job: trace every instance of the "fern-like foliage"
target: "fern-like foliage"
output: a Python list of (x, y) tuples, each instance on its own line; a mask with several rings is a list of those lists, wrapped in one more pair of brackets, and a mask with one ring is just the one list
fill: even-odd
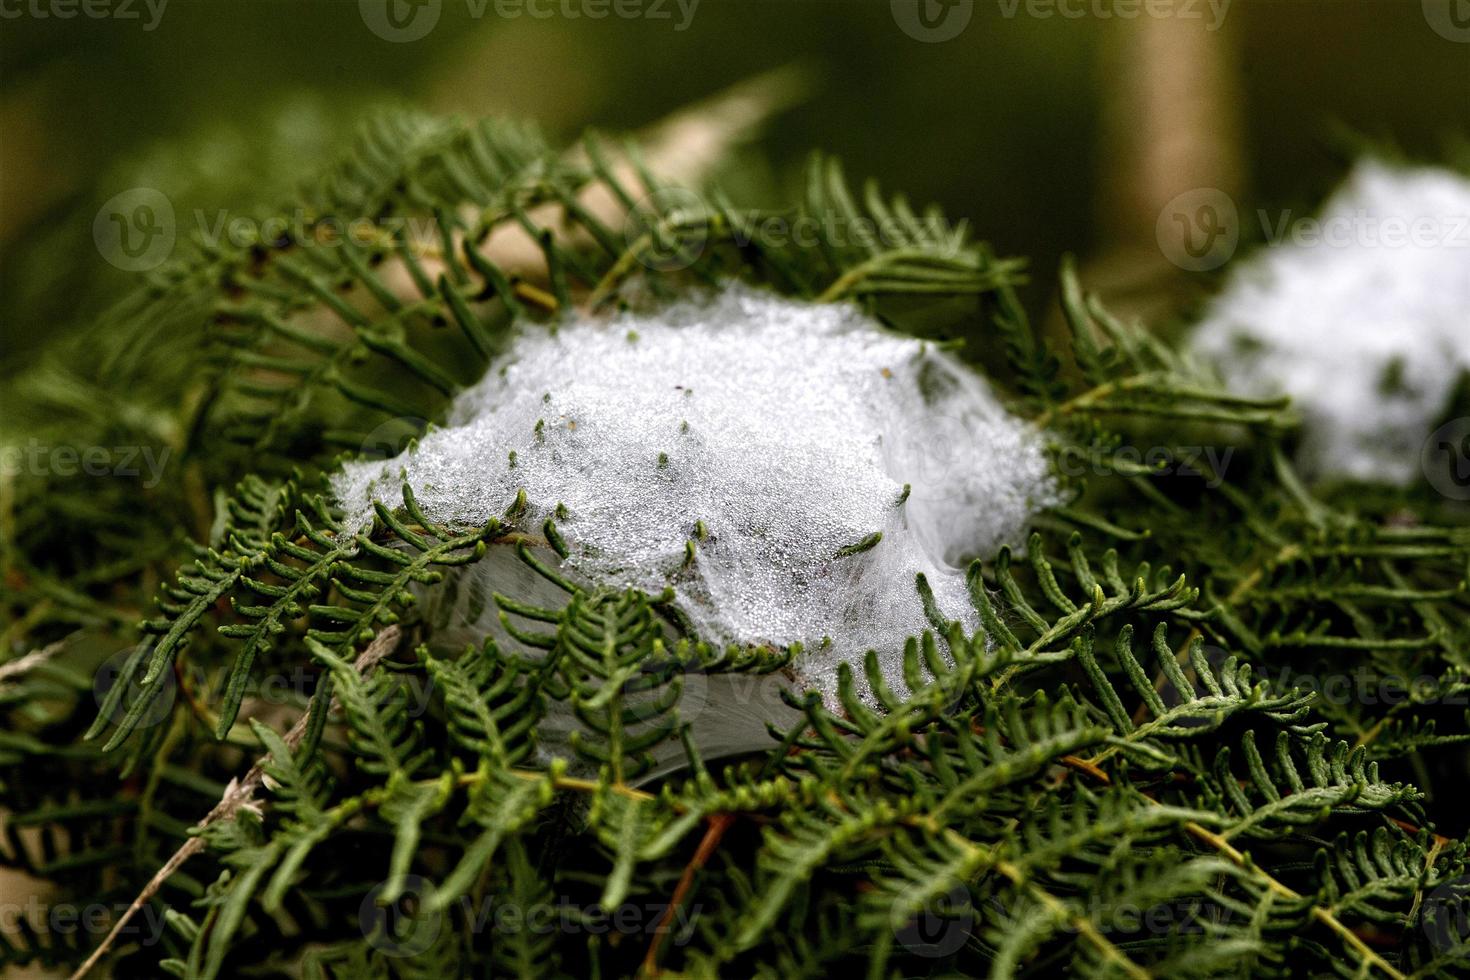
[[(1465, 767), (1470, 538), (1463, 516), (1407, 494), (1355, 502), (1306, 486), (1289, 464), (1294, 418), (1285, 402), (1236, 397), (1149, 330), (1117, 320), (1065, 268), (1060, 337), (1032, 327), (1016, 289), (1021, 270), (933, 212), (849, 183), (833, 160), (814, 161), (803, 200), (779, 212), (735, 204), (713, 187), (685, 193), (660, 181), (632, 143), (593, 136), (560, 153), (524, 126), (392, 114), (382, 119), (294, 205), (310, 216), (304, 234), (200, 249), (162, 271), (86, 335), (98, 355), (62, 370), (52, 358), (22, 382), (74, 443), (157, 440), (178, 455), (155, 486), (77, 487), (47, 476), (4, 485), (0, 761), (6, 865), (46, 882), (68, 900), (143, 905), (105, 954), (116, 976), (830, 976), (1459, 976), (1467, 961), (1464, 820), (1455, 803)], [(1047, 436), (1070, 502), (1041, 516), (1025, 547), (977, 557), (966, 573), (979, 630), (943, 619), (923, 578), (913, 582), (933, 627), (902, 649), (902, 691), (872, 652), (827, 701), (795, 685), (802, 650), (709, 646), (677, 611), (672, 595), (611, 588), (576, 575), (555, 520), (531, 527), (523, 498), (483, 527), (442, 526), (421, 512), (410, 486), (367, 527), (348, 527), (322, 481), (341, 455), (396, 453), (480, 375), (518, 324), (654, 301), (731, 276), (813, 300), (858, 302), (898, 330), (955, 341)], [(0, 937), (0, 963), (76, 964), (101, 940), (31, 922)], [(738, 698), (754, 701), (766, 738), (716, 738)], [(817, 232), (774, 241), (757, 230), (777, 214)]]

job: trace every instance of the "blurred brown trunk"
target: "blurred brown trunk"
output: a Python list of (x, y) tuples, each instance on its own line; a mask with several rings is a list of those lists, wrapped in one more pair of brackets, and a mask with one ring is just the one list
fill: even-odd
[(1103, 88), (1101, 167), (1097, 198), (1100, 249), (1084, 269), (1084, 283), (1102, 294), (1117, 313), (1147, 317), (1167, 313), (1185, 293), (1198, 293), (1202, 277), (1177, 268), (1160, 247), (1155, 228), (1162, 211), (1179, 193), (1209, 187), (1236, 199), (1246, 178), (1242, 144), (1242, 97), (1238, 74), (1236, 31), (1225, 25), (1211, 31), (1199, 20), (1155, 16), (1119, 25), (1108, 36), (1100, 63)]

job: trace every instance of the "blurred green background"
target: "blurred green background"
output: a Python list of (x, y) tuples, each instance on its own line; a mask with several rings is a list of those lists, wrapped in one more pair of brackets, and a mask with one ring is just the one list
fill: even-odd
[[(1173, 0), (1171, 16), (1126, 16), (1144, 0), (915, 0), (930, 23), (969, 16), (954, 38), (924, 42), (901, 29), (906, 14), (886, 0), (697, 0), (629, 0), (595, 20), (584, 0), (542, 0), (534, 11), (494, 0), (438, 0), (438, 19), (421, 39), (394, 43), (370, 30), (375, 0), (166, 0), (86, 0), (0, 0), (0, 370), (12, 369), (40, 344), (127, 289), (131, 275), (108, 266), (92, 243), (92, 219), (106, 199), (135, 185), (159, 188), (184, 212), (274, 203), (327, 160), (364, 112), (387, 101), (464, 114), (509, 114), (536, 120), (552, 139), (573, 137), (589, 124), (605, 130), (634, 129), (766, 69), (798, 62), (808, 70), (804, 99), (774, 117), (741, 161), (745, 178), (735, 192), (775, 206), (794, 196), (807, 153), (818, 148), (840, 156), (852, 177), (874, 176), (918, 203), (934, 201), (1001, 252), (1033, 259), (1029, 304), (1045, 308), (1062, 252), (1078, 252), (1090, 282), (1139, 311), (1176, 310), (1209, 288), (1211, 276), (1184, 272), (1165, 261), (1153, 234), (1159, 210), (1173, 195), (1201, 185), (1225, 189), (1248, 216), (1258, 208), (1304, 207), (1319, 199), (1364, 147), (1432, 161), (1463, 155), (1470, 126), (1470, 0), (1233, 0)], [(401, 22), (419, 11), (393, 0)], [(1243, 239), (1260, 229), (1247, 219)]]

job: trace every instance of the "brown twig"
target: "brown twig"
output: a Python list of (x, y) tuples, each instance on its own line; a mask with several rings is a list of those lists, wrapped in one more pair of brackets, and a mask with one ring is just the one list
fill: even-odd
[[(259, 805), (254, 798), (265, 777), (264, 766), (268, 757), (260, 757), (242, 778), (231, 780), (219, 802), (191, 831), (192, 835), (153, 876), (119, 919), (101, 943), (71, 976), (70, 980), (80, 980), (96, 966), (116, 941), (131, 918), (152, 899), (165, 881), (189, 859), (204, 848), (203, 830), (215, 823), (232, 818), (244, 808), (258, 809)], [(377, 635), (353, 664), (360, 673), (366, 674), (397, 647), (401, 633), (399, 626), (390, 625)], [(301, 716), (282, 738), (289, 749), (294, 749), (305, 736), (311, 716), (309, 710)]]
[(649, 977), (657, 976), (659, 972), (657, 962), (659, 950), (676, 912), (692, 887), (695, 875), (707, 862), (714, 852), (727, 829), (735, 820), (734, 814), (718, 813), (709, 816), (707, 831), (683, 872), (668, 906), (664, 911), (654, 931), (654, 935), (642, 965), (642, 975)]
[[(1293, 901), (1300, 901), (1304, 896), (1280, 882), (1230, 843), (1227, 838), (1214, 832), (1194, 821), (1186, 821), (1183, 827), (1190, 835), (1220, 853), (1238, 867), (1252, 874), (1273, 893)], [(1357, 932), (1346, 925), (1330, 910), (1314, 903), (1309, 914), (1317, 921), (1336, 934), (1359, 955), (1365, 966), (1373, 965), (1394, 980), (1403, 980), (1404, 975), (1376, 953)], [(1067, 755), (1060, 760), (1067, 767), (1111, 786), (1112, 781), (1108, 775), (1089, 761)], [(1407, 822), (1389, 818), (1406, 831), (1417, 832), (1417, 828)], [(1153, 804), (1158, 805), (1158, 800), (1146, 793), (1140, 795)]]

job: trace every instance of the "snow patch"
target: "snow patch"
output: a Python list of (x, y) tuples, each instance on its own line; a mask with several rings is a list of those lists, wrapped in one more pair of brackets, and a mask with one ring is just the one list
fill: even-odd
[(1442, 419), (1456, 379), (1470, 367), (1470, 180), (1444, 169), (1395, 167), (1365, 160), (1327, 202), (1312, 227), (1320, 229), (1320, 240), (1288, 239), (1264, 250), (1236, 270), (1193, 334), (1193, 348), (1216, 365), (1230, 388), (1250, 395), (1290, 395), (1304, 417), (1303, 466), (1314, 475), (1403, 484), (1416, 476), (1421, 445)]
[[(681, 607), (711, 642), (805, 643), (804, 677), (817, 689), (834, 690), (838, 663), (877, 649), (897, 682), (904, 639), (930, 627), (915, 587), (915, 573), (926, 575), (943, 615), (978, 629), (961, 565), (1019, 540), (1031, 517), (1058, 495), (1037, 433), (1002, 408), (983, 379), (944, 350), (886, 330), (853, 307), (801, 303), (735, 286), (721, 293), (648, 315), (567, 322), (554, 331), (528, 324), (480, 383), (457, 397), (446, 427), (428, 432), (416, 449), (390, 461), (349, 463), (333, 484), (353, 523), (369, 520), (374, 499), (396, 507), (404, 478), (431, 519), (477, 525), (503, 512), (523, 487), (538, 521), (565, 506), (559, 526), (572, 551), (568, 565), (597, 582), (655, 592), (673, 584)], [(878, 544), (856, 550), (880, 531)]]

